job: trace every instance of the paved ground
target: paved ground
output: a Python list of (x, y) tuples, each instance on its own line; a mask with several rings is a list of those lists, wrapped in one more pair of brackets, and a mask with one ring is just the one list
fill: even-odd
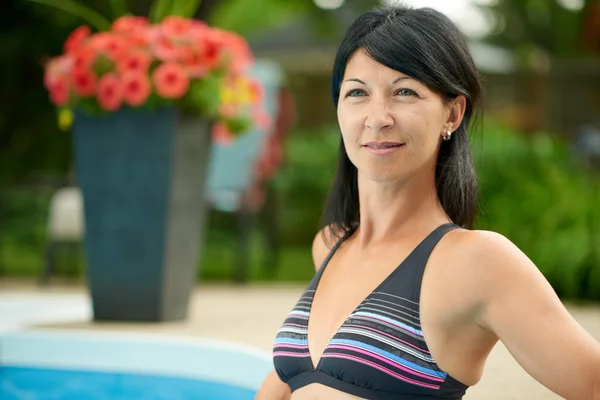
[[(126, 330), (224, 339), (251, 345), (270, 351), (275, 334), (284, 317), (295, 303), (304, 287), (298, 286), (256, 286), (244, 287), (204, 285), (198, 287), (194, 294), (189, 318), (185, 322), (157, 324), (133, 323), (92, 323), (88, 296), (83, 286), (54, 285), (49, 288), (41, 289), (32, 284), (0, 281), (0, 329), (29, 329), (36, 326), (66, 329), (74, 328), (81, 329)], [(491, 354), (482, 381), (467, 392), (466, 400), (552, 400), (560, 398), (529, 377), (512, 358), (504, 346), (498, 344)], [(568, 307), (569, 311), (600, 342), (600, 307)]]

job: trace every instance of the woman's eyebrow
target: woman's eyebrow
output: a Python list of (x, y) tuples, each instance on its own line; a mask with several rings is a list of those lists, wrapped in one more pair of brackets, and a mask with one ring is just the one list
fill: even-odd
[[(403, 76), (395, 79), (392, 83), (392, 85), (396, 84), (401, 81), (404, 80), (413, 80), (413, 78), (407, 76)], [(361, 79), (355, 78), (350, 78), (343, 81), (346, 82), (357, 82), (361, 84), (366, 86), (367, 84), (363, 81)]]

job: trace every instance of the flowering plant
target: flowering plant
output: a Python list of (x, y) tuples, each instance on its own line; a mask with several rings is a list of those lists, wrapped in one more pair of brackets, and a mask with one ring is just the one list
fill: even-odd
[(203, 22), (178, 16), (167, 16), (159, 23), (151, 24), (147, 18), (136, 16), (123, 16), (113, 22), (109, 30), (92, 33), (88, 25), (83, 25), (73, 31), (64, 44), (64, 53), (49, 60), (45, 67), (44, 84), (54, 105), (69, 110), (77, 108), (86, 113), (97, 114), (113, 112), (123, 107), (154, 109), (165, 105), (175, 105), (184, 113), (200, 115), (215, 120), (214, 132), (222, 136), (240, 134), (253, 123), (266, 124), (266, 118), (261, 108), (263, 95), (261, 85), (244, 74), (254, 60), (246, 40), (235, 33), (211, 27)]

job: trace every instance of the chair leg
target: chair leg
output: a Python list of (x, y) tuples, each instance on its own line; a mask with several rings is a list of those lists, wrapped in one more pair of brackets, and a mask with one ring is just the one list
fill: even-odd
[(44, 258), (44, 263), (40, 280), (40, 284), (44, 285), (49, 283), (49, 281), (54, 272), (55, 268), (56, 256), (56, 249), (57, 245), (54, 241), (50, 241), (47, 245)]
[(266, 189), (267, 191), (265, 203), (261, 213), (267, 248), (267, 253), (265, 259), (264, 265), (267, 277), (271, 279), (275, 278), (280, 262), (280, 245), (278, 213), (278, 205), (277, 193), (272, 184), (268, 184)]
[(250, 243), (251, 235), (254, 223), (254, 212), (243, 207), (237, 214), (237, 239), (236, 266), (236, 270), (234, 279), (236, 283), (244, 283), (248, 282), (250, 261)]
[(79, 258), (81, 245), (78, 241), (74, 241), (69, 243), (69, 247), (70, 259), (70, 273), (73, 278), (79, 276), (80, 272)]

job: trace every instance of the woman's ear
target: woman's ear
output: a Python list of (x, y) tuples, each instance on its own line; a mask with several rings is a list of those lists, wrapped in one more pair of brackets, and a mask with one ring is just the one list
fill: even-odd
[(450, 102), (449, 107), (450, 105), (449, 114), (445, 124), (452, 133), (459, 127), (462, 122), (465, 113), (466, 107), (466, 99), (464, 95), (458, 95), (455, 99)]

